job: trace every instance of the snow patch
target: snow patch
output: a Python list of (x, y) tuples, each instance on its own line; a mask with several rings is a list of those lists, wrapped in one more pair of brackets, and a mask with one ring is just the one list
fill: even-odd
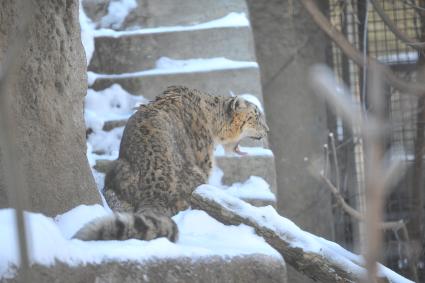
[(264, 113), (264, 110), (262, 105), (259, 99), (255, 96), (251, 94), (240, 94), (239, 96), (251, 103), (257, 106), (262, 113)]
[[(312, 252), (321, 255), (341, 267), (354, 273), (361, 274), (366, 272), (359, 264), (363, 262), (363, 258), (348, 251), (335, 243), (302, 230), (290, 220), (279, 215), (272, 206), (260, 207), (255, 207), (228, 194), (222, 190), (209, 185), (202, 185), (196, 189), (196, 193), (207, 199), (220, 203), (223, 207), (255, 222), (264, 227), (274, 231), (283, 239), (290, 243), (290, 246), (304, 250), (306, 252)], [(379, 265), (379, 272), (391, 278), (391, 282), (412, 282), (382, 265)]]
[(249, 179), (244, 182), (240, 183), (236, 183), (232, 184), (229, 188), (225, 189), (226, 193), (231, 195), (240, 199), (248, 200), (252, 199), (272, 201), (275, 202), (277, 197), (272, 193), (270, 186), (263, 178), (256, 176), (250, 176)]
[[(91, 144), (92, 152), (98, 155), (102, 155), (102, 159), (118, 159), (119, 147), (120, 143), (124, 129), (124, 127), (118, 127), (108, 132), (104, 131), (98, 131), (93, 133), (89, 135), (87, 142)], [(92, 158), (97, 159), (95, 155), (93, 155)]]
[(133, 9), (137, 7), (137, 2), (134, 0), (112, 0), (109, 4), (108, 8), (108, 12), (100, 21), (100, 26), (103, 28), (107, 27), (111, 27), (114, 29), (120, 29), (125, 20), (127, 16)]
[(79, 19), (81, 30), (81, 40), (85, 51), (86, 57), (86, 61), (87, 67), (89, 64), (91, 59), (94, 52), (94, 38), (93, 34), (95, 29), (95, 25), (86, 15), (83, 8), (82, 1), (83, 0), (79, 0)]
[(413, 63), (417, 62), (419, 57), (417, 51), (411, 51), (409, 52), (404, 52), (381, 55), (377, 58), (381, 63), (390, 64), (396, 64), (402, 62), (408, 62)]
[(100, 91), (96, 91), (92, 89), (88, 89), (85, 99), (85, 114), (86, 126), (95, 130), (103, 127), (103, 123), (107, 121), (127, 119), (133, 114), (138, 106), (142, 104), (147, 104), (149, 101), (142, 96), (136, 96), (132, 95), (126, 91), (118, 84), (114, 84), (106, 89)]
[(157, 60), (155, 68), (136, 72), (117, 74), (101, 74), (90, 72), (88, 72), (89, 81), (89, 85), (91, 85), (98, 79), (118, 79), (129, 78), (158, 75), (179, 74), (183, 73), (206, 72), (231, 69), (252, 68), (258, 68), (258, 64), (253, 61), (234, 61), (223, 57), (209, 58), (206, 59), (202, 58), (182, 60), (177, 60), (166, 57), (162, 57)]
[[(233, 226), (227, 226), (218, 222), (203, 211), (193, 210), (188, 210), (181, 212), (173, 218), (176, 222), (180, 231), (180, 238), (176, 244), (172, 243), (165, 238), (161, 238), (150, 241), (131, 240), (121, 241), (92, 241), (86, 242), (69, 238), (86, 223), (98, 217), (106, 215), (110, 212), (99, 205), (86, 206), (82, 205), (52, 219), (41, 214), (25, 212), (25, 219), (28, 229), (29, 256), (31, 264), (37, 263), (48, 266), (53, 265), (57, 259), (72, 266), (91, 263), (96, 264), (108, 261), (126, 261), (131, 260), (141, 262), (150, 259), (160, 259), (182, 257), (201, 258), (207, 256), (216, 256), (229, 257), (257, 253), (265, 254), (281, 259), (280, 254), (272, 248), (260, 237), (256, 235), (253, 229), (245, 225)], [(0, 278), (14, 276), (14, 266), (19, 266), (19, 252), (15, 227), (15, 217), (13, 209), (0, 209), (0, 225), (2, 229), (0, 235), (0, 249), (2, 253), (0, 260)]]
[(239, 13), (233, 12), (221, 18), (207, 22), (199, 24), (184, 26), (172, 26), (164, 27), (148, 28), (125, 31), (117, 31), (110, 29), (99, 29), (94, 31), (94, 37), (111, 37), (116, 38), (124, 36), (128, 36), (150, 34), (160, 33), (175, 32), (179, 32), (210, 29), (219, 28), (243, 27), (247, 27), (250, 25), (247, 16), (243, 13)]
[(239, 182), (235, 183), (230, 186), (227, 186), (222, 183), (222, 179), (224, 174), (222, 170), (218, 167), (214, 166), (208, 182), (208, 184), (221, 189), (230, 195), (245, 200), (263, 200), (275, 202), (277, 198), (271, 190), (270, 186), (263, 178), (255, 176), (250, 176), (249, 179), (244, 182)]

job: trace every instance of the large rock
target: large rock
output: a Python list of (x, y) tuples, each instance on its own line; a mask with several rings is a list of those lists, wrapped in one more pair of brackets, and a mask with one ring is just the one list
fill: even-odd
[[(12, 112), (17, 125), (16, 134), (16, 144), (28, 187), (27, 193), (29, 201), (27, 209), (53, 215), (64, 212), (75, 206), (83, 203), (87, 204), (100, 203), (100, 197), (91, 174), (86, 155), (85, 128), (83, 118), (83, 101), (87, 85), (84, 53), (80, 38), (80, 28), (78, 20), (78, 0), (56, 0), (54, 1), (33, 1), (32, 16), (29, 20), (29, 33), (25, 35), (23, 51), (19, 56), (22, 60), (17, 73), (12, 79), (7, 92), (12, 98)], [(17, 26), (19, 22), (21, 10), (18, 5), (22, 1), (2, 0), (0, 6), (0, 65), (4, 62), (7, 49), (10, 45), (12, 37), (20, 36)], [(0, 187), (0, 207), (11, 206), (4, 193), (4, 187)]]
[[(262, 255), (250, 255), (246, 256), (234, 257), (224, 259), (220, 257), (208, 257), (201, 259), (194, 260), (189, 258), (181, 258), (162, 260), (155, 260), (144, 262), (143, 264), (132, 262), (123, 263), (115, 262), (104, 263), (95, 265), (91, 264), (73, 267), (57, 262), (54, 266), (50, 267), (35, 265), (31, 268), (31, 282), (35, 283), (54, 282), (70, 283), (77, 282), (89, 282), (110, 283), (119, 282), (119, 283), (142, 282), (242, 282), (286, 283), (286, 268), (284, 260)], [(18, 271), (18, 276), (12, 279), (4, 279), (0, 282), (20, 282), (22, 276)]]

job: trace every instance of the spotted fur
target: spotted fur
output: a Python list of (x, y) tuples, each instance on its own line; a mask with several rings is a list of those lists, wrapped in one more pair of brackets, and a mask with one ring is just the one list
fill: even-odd
[(174, 86), (169, 88), (153, 102), (141, 106), (129, 120), (124, 130), (118, 159), (106, 175), (104, 193), (106, 200), (113, 210), (120, 213), (95, 220), (81, 229), (74, 237), (83, 240), (104, 240), (115, 239), (122, 240), (132, 238), (149, 240), (159, 237), (165, 237), (176, 242), (178, 235), (177, 227), (171, 217), (178, 212), (188, 208), (191, 194), (196, 187), (207, 182), (213, 165), (213, 152), (215, 144), (223, 144), (226, 150), (235, 150), (240, 140), (246, 137), (258, 139), (265, 137), (268, 130), (264, 116), (255, 105), (239, 97), (229, 97), (213, 96), (197, 90), (179, 86)]

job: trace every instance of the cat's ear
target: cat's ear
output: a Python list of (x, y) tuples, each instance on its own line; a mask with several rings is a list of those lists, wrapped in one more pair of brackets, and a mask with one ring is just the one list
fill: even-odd
[(232, 98), (231, 104), (231, 108), (233, 111), (237, 111), (239, 109), (246, 108), (247, 106), (245, 99), (244, 99), (239, 96), (234, 96), (236, 97)]

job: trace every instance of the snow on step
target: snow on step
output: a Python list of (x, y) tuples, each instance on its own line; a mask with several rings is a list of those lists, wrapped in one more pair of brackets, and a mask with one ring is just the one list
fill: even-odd
[(85, 99), (85, 112), (84, 110), (86, 127), (96, 131), (102, 129), (104, 124), (106, 121), (127, 119), (134, 113), (135, 109), (138, 105), (148, 103), (148, 100), (141, 96), (134, 96), (127, 92), (118, 84), (115, 84), (110, 87), (101, 91), (96, 91), (92, 89), (88, 89)]
[(102, 74), (89, 71), (88, 74), (88, 81), (90, 86), (98, 79), (118, 79), (160, 75), (177, 74), (200, 72), (208, 72), (222, 70), (248, 68), (258, 68), (258, 63), (254, 61), (237, 61), (228, 59), (223, 57), (207, 58), (201, 58), (181, 60), (174, 59), (167, 57), (160, 57), (156, 62), (154, 68), (135, 72), (116, 74)]
[(241, 94), (248, 93), (254, 95), (262, 103), (262, 99), (259, 70), (257, 63), (252, 61), (236, 61), (221, 57), (217, 58), (203, 58), (184, 60), (177, 60), (165, 57), (161, 57), (155, 64), (155, 68), (132, 73), (116, 74), (97, 74), (92, 72), (88, 72), (89, 85), (96, 90), (101, 90), (107, 88), (116, 83), (122, 86), (126, 91), (135, 95), (142, 95), (149, 99), (153, 99), (157, 95), (163, 91), (166, 86), (171, 85), (185, 85), (189, 87), (199, 89), (213, 94), (222, 95)]
[[(195, 260), (209, 256), (220, 256), (224, 258), (257, 253), (264, 254), (281, 259), (280, 254), (272, 248), (260, 237), (256, 235), (253, 228), (244, 225), (234, 226), (227, 226), (218, 222), (202, 211), (196, 210), (189, 210), (181, 212), (173, 217), (180, 229), (180, 238), (176, 244), (172, 243), (165, 238), (161, 238), (150, 241), (142, 241), (133, 239), (124, 241), (91, 241), (87, 242), (69, 239), (73, 234), (86, 223), (97, 217), (103, 216), (109, 213), (106, 209), (98, 205), (89, 206), (81, 205), (53, 219), (38, 213), (25, 212), (25, 217), (29, 233), (29, 255), (31, 264), (37, 263), (42, 265), (51, 266), (58, 260), (72, 266), (92, 263), (97, 264), (109, 261), (125, 262), (130, 260), (138, 262), (161, 259), (183, 257), (189, 257)], [(0, 260), (0, 278), (11, 278), (15, 274), (12, 265), (19, 266), (19, 250), (17, 241), (18, 237), (15, 230), (15, 219), (13, 209), (0, 209), (0, 226), (3, 230), (0, 234), (0, 249), (2, 253)]]
[(89, 70), (99, 73), (106, 73), (111, 74), (131, 72), (152, 68), (154, 67), (157, 60), (162, 56), (179, 59), (225, 57), (232, 60), (245, 61), (255, 61), (255, 53), (253, 40), (251, 30), (246, 27), (233, 27), (229, 28), (222, 28), (165, 33), (145, 34), (138, 34), (114, 38), (112, 37), (95, 37), (95, 50), (89, 66)]
[(153, 99), (155, 96), (164, 91), (164, 88), (170, 85), (183, 85), (217, 95), (227, 96), (233, 94), (237, 95), (246, 93), (250, 93), (262, 101), (262, 94), (261, 86), (259, 82), (260, 76), (258, 68), (239, 68), (237, 69), (226, 69), (213, 71), (186, 73), (177, 73), (137, 77), (125, 78), (106, 79), (98, 78), (91, 87), (96, 90), (101, 90), (110, 86), (115, 83), (121, 85), (123, 89), (135, 95), (142, 95), (149, 99)]
[(171, 26), (151, 28), (140, 29), (123, 31), (118, 31), (110, 29), (100, 29), (94, 30), (93, 35), (95, 37), (112, 37), (114, 38), (130, 36), (162, 33), (179, 32), (212, 29), (220, 28), (239, 27), (249, 27), (250, 25), (249, 21), (245, 13), (239, 13), (233, 12), (221, 18), (204, 23), (184, 26)]
[(256, 176), (251, 176), (243, 182), (238, 182), (234, 183), (229, 186), (224, 185), (223, 182), (224, 173), (219, 167), (215, 166), (212, 171), (208, 183), (209, 184), (222, 189), (227, 193), (233, 196), (247, 201), (252, 200), (260, 200), (272, 203), (276, 203), (276, 198), (275, 194), (271, 190), (270, 186), (263, 178)]
[[(274, 155), (268, 154), (270, 151), (264, 148), (255, 148), (251, 151), (255, 154), (250, 155), (250, 154), (244, 156), (234, 155), (222, 155), (216, 156), (216, 166), (220, 168), (224, 172), (223, 181), (224, 185), (231, 185), (235, 183), (247, 180), (252, 176), (257, 176), (263, 178), (270, 186), (272, 192), (276, 193), (277, 191), (275, 165)], [(242, 150), (249, 151), (251, 150), (248, 148), (242, 147)]]
[[(84, 10), (89, 17), (97, 24), (97, 27), (106, 28), (111, 28), (115, 30), (129, 30), (139, 28), (147, 28), (165, 26), (183, 26), (206, 22), (224, 17), (232, 12), (243, 12), (247, 13), (248, 9), (244, 0), (161, 0), (130, 0), (110, 1), (107, 11), (104, 7), (106, 1), (100, 1), (84, 0), (83, 3)], [(134, 2), (138, 3), (134, 8)], [(207, 6), (208, 13), (205, 12)], [(122, 6), (120, 7), (113, 7), (112, 6)]]

